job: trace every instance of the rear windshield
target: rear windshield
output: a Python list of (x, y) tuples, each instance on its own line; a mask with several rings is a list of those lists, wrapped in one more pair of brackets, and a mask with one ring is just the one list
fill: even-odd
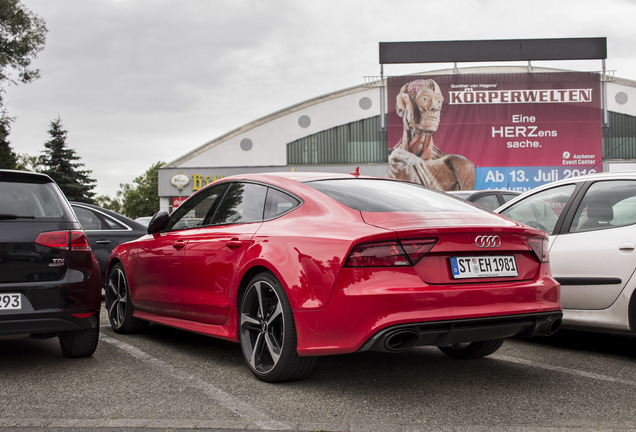
[(361, 211), (370, 212), (477, 212), (481, 211), (474, 206), (449, 196), (441, 192), (435, 191), (416, 184), (389, 180), (375, 179), (334, 179), (308, 182), (306, 184), (324, 193), (350, 208)]
[(0, 219), (7, 220), (14, 218), (43, 218), (63, 220), (70, 219), (70, 215), (65, 212), (66, 205), (63, 198), (54, 183), (37, 183), (10, 181), (2, 181), (0, 184)]

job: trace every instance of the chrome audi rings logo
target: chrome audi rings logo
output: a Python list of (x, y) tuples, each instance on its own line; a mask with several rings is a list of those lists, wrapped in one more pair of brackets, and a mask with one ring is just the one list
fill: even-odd
[(497, 248), (501, 246), (501, 240), (499, 236), (495, 235), (483, 235), (475, 237), (475, 245), (479, 248)]

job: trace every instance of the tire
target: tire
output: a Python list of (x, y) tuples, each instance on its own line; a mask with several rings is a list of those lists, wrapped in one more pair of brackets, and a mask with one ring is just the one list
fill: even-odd
[(289, 302), (282, 286), (272, 273), (264, 272), (255, 276), (249, 283), (241, 298), (239, 310), (239, 326), (240, 342), (243, 355), (252, 373), (259, 379), (266, 382), (281, 382), (298, 380), (306, 377), (311, 372), (317, 360), (313, 357), (302, 357), (297, 354), (297, 339), (294, 320)]
[(494, 353), (502, 346), (504, 339), (496, 339), (492, 340), (473, 342), (465, 344), (459, 344), (442, 347), (437, 347), (450, 358), (461, 359), (476, 359), (484, 357)]
[(99, 334), (99, 321), (98, 319), (95, 327), (76, 331), (65, 332), (59, 335), (59, 340), (61, 349), (64, 356), (70, 358), (88, 357), (94, 354), (98, 344)]
[(128, 282), (123, 268), (121, 264), (117, 264), (109, 271), (105, 291), (105, 304), (110, 324), (113, 329), (116, 333), (127, 334), (138, 332), (144, 329), (148, 326), (147, 322), (133, 317), (134, 308), (130, 299), (130, 294), (128, 288)]

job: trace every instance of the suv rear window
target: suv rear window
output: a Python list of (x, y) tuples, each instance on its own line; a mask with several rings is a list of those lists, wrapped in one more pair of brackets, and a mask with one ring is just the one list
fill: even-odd
[(28, 183), (12, 181), (2, 181), (0, 184), (0, 200), (2, 207), (0, 211), (0, 215), (3, 219), (20, 218), (42, 218), (67, 219), (57, 188), (53, 183)]
[(451, 197), (441, 192), (433, 190), (411, 183), (397, 181), (377, 179), (333, 179), (307, 182), (306, 184), (322, 192), (350, 208), (361, 211), (372, 212), (476, 212), (480, 210), (474, 206)]

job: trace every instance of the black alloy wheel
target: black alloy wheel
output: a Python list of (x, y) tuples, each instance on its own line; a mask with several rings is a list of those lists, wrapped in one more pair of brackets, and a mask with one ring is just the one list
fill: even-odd
[(128, 282), (123, 268), (120, 264), (116, 264), (110, 271), (107, 280), (105, 298), (105, 303), (110, 324), (113, 329), (116, 333), (133, 333), (143, 329), (149, 324), (146, 322), (133, 317), (134, 309), (130, 297), (128, 286)]
[(316, 362), (315, 357), (300, 357), (296, 351), (297, 341), (294, 320), (289, 302), (282, 286), (271, 272), (263, 272), (254, 277), (250, 282), (242, 297), (239, 310), (240, 316), (240, 338), (241, 348), (245, 359), (253, 374), (262, 381), (271, 382), (279, 382), (297, 380), (306, 377), (312, 370)]

